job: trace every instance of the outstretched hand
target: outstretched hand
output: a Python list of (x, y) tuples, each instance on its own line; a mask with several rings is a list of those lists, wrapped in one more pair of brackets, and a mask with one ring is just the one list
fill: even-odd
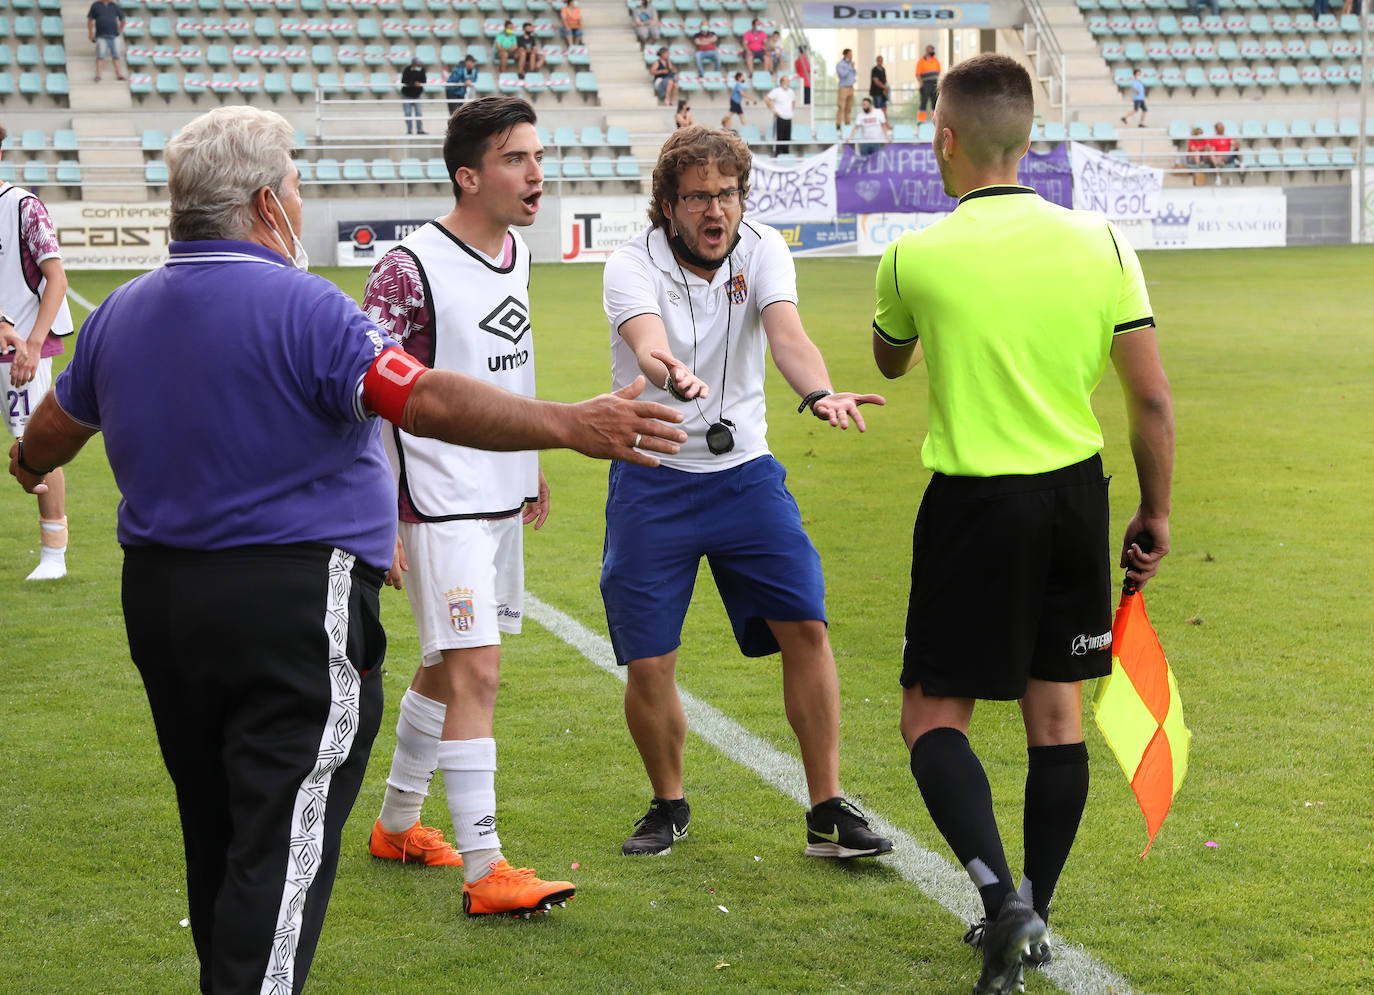
[(610, 394), (604, 394), (574, 405), (576, 412), (568, 447), (589, 456), (619, 460), (645, 466), (657, 466), (659, 461), (652, 453), (676, 454), (688, 436), (674, 424), (683, 420), (679, 412), (663, 404), (638, 400), (646, 384), (646, 378), (640, 375), (633, 383)]
[(679, 394), (688, 399), (705, 399), (709, 394), (709, 386), (699, 378), (684, 364), (669, 353), (662, 350), (650, 350), (650, 356), (660, 361), (666, 366)]
[(868, 404), (885, 405), (885, 397), (875, 394), (856, 394), (849, 392), (828, 394), (813, 403), (812, 409), (818, 417), (828, 421), (831, 426), (847, 430), (851, 419), (860, 432), (866, 431), (866, 426), (862, 416), (858, 410), (859, 405)]

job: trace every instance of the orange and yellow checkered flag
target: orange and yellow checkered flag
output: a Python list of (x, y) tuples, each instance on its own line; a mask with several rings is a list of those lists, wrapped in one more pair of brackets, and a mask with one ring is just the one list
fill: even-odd
[(1099, 681), (1094, 701), (1094, 719), (1122, 766), (1146, 820), (1148, 839), (1142, 858), (1147, 854), (1186, 773), (1190, 734), (1184, 722), (1179, 691), (1157, 635), (1149, 621), (1141, 592), (1127, 585), (1123, 591), (1113, 624), (1113, 673)]

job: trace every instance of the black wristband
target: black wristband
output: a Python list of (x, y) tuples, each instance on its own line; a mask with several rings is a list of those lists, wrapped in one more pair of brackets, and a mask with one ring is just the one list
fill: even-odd
[(827, 396), (830, 396), (832, 392), (826, 389), (819, 389), (807, 394), (797, 409), (798, 413), (802, 413), (809, 408), (816, 417), (828, 420), (826, 416), (821, 415), (815, 411), (814, 406), (815, 402)]
[(20, 469), (34, 476), (41, 477), (45, 476), (52, 471), (41, 471), (34, 468), (27, 464), (23, 457), (24, 447), (24, 441), (21, 437), (17, 443), (16, 463)]
[(678, 401), (683, 402), (690, 400), (687, 396), (681, 393), (676, 383), (675, 378), (670, 368), (663, 389)]

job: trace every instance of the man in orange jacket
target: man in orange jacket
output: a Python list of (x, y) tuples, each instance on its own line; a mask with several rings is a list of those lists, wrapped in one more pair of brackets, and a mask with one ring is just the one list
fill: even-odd
[(920, 85), (920, 100), (918, 114), (918, 121), (927, 121), (927, 111), (933, 117), (941, 68), (940, 62), (936, 55), (935, 45), (931, 44), (926, 47), (923, 57), (918, 60), (916, 68), (916, 75)]

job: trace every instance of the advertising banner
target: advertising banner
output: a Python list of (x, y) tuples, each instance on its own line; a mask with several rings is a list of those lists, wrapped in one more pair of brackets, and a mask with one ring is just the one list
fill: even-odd
[(1365, 178), (1365, 199), (1362, 207), (1360, 203), (1360, 193), (1359, 170), (1358, 166), (1350, 172), (1351, 186), (1352, 223), (1351, 236), (1352, 242), (1357, 244), (1374, 242), (1374, 167), (1366, 167)]
[(1073, 142), (1071, 148), (1074, 208), (1098, 212), (1113, 220), (1152, 218), (1156, 213), (1163, 186), (1164, 170), (1136, 165), (1113, 158), (1081, 143)]
[[(850, 146), (843, 147), (836, 172), (837, 205), (840, 212), (858, 214), (947, 212), (955, 208), (955, 199), (946, 195), (932, 147), (922, 144), (891, 143), (883, 146), (871, 156), (863, 156)], [(1072, 195), (1072, 174), (1066, 144), (1062, 143), (1044, 154), (1029, 153), (1022, 161), (1019, 177), (1021, 182), (1036, 189), (1045, 198), (1063, 206), (1070, 206)]]
[(86, 269), (154, 269), (167, 259), (169, 208), (168, 202), (126, 203), (108, 203), (85, 201), (57, 201), (45, 204), (57, 231), (64, 267), (69, 270)]
[(892, 242), (896, 241), (909, 231), (920, 230), (947, 216), (944, 212), (902, 214), (884, 213), (859, 215), (857, 219), (857, 255), (862, 256), (880, 256)]
[(336, 266), (372, 267), (390, 249), (411, 233), (428, 222), (430, 218), (401, 220), (393, 219), (357, 221), (341, 221), (337, 223), (337, 241)]
[(1135, 249), (1238, 248), (1282, 246), (1286, 244), (1287, 224), (1287, 202), (1283, 190), (1278, 188), (1198, 188), (1167, 189), (1160, 197), (1156, 213), (1147, 220), (1126, 220), (1114, 222)]
[[(901, 28), (922, 29), (977, 28), (994, 26), (992, 8), (989, 3), (962, 3), (926, 4), (903, 2), (813, 2), (802, 3), (802, 23), (807, 27), (850, 28)], [(1011, 23), (1005, 20), (1000, 26)]]
[(603, 262), (617, 247), (648, 226), (647, 201), (643, 196), (624, 195), (603, 197), (560, 197), (560, 235), (561, 257), (564, 262)]
[(793, 255), (853, 255), (857, 239), (856, 220), (853, 215), (846, 215), (822, 222), (806, 221), (770, 221), (770, 225), (780, 232)]
[(842, 212), (836, 208), (836, 169), (837, 147), (833, 146), (821, 153), (792, 164), (780, 165), (773, 157), (755, 156), (752, 163), (746, 207), (746, 218), (772, 224), (775, 220), (788, 222), (809, 221), (831, 222)]

